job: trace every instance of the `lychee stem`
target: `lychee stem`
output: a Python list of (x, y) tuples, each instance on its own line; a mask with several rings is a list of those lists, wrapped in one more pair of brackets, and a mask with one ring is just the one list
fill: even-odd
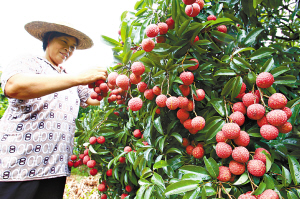
[(225, 114), (227, 123), (229, 123), (228, 116), (227, 108), (225, 96), (224, 95), (224, 100), (225, 110)]
[(258, 88), (258, 90), (260, 94), (261, 101), (266, 109), (266, 107), (267, 107), (263, 99), (263, 94), (260, 88)]
[(254, 192), (255, 188), (253, 187), (258, 187), (253, 181), (248, 171), (247, 170), (248, 178), (249, 178), (252, 189)]
[(230, 199), (232, 199), (231, 195), (230, 195), (221, 182), (220, 181), (220, 185), (225, 192), (228, 196)]
[(161, 84), (161, 92), (163, 89), (163, 85), (165, 80), (168, 75), (168, 71), (167, 74), (163, 80)]

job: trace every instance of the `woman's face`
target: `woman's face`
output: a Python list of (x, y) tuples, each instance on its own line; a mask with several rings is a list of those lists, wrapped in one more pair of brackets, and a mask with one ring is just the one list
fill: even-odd
[(56, 37), (51, 40), (48, 45), (46, 49), (46, 59), (51, 63), (57, 66), (58, 65), (62, 63), (70, 57), (73, 53), (76, 48), (77, 43), (76, 38), (69, 36), (63, 36), (59, 37)]

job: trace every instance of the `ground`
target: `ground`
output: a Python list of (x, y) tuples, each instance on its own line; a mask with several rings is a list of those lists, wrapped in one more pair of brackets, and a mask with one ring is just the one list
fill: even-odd
[(94, 176), (90, 176), (88, 177), (76, 175), (71, 175), (71, 176), (67, 178), (66, 187), (65, 185), (64, 199), (96, 199), (100, 198), (100, 196), (97, 189), (99, 176), (98, 175)]

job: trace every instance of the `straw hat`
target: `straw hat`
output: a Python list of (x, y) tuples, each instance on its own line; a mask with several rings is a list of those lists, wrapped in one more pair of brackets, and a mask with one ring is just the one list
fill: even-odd
[(26, 31), (33, 36), (38, 39), (42, 41), (44, 36), (46, 32), (54, 31), (64, 33), (74, 37), (78, 39), (78, 44), (76, 48), (77, 49), (87, 49), (93, 46), (93, 41), (85, 34), (75, 29), (65, 25), (56, 23), (52, 23), (41, 21), (34, 21), (27, 23), (25, 26)]

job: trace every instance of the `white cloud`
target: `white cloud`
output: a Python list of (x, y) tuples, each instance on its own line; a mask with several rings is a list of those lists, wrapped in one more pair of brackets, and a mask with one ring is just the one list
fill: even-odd
[(91, 49), (85, 50), (77, 50), (69, 60), (63, 65), (69, 70), (80, 71), (89, 67), (98, 66), (106, 67), (110, 65), (113, 59), (111, 47), (101, 42), (100, 36), (105, 35), (115, 39), (118, 39), (118, 32), (120, 24), (120, 16), (125, 10), (132, 11), (137, 0), (115, 0), (111, 1), (97, 0), (52, 0), (48, 1), (38, 0), (11, 0), (9, 1), (1, 1), (0, 6), (0, 22), (1, 26), (0, 39), (0, 66), (2, 67), (8, 64), (11, 60), (20, 55), (29, 53), (31, 54), (44, 55), (42, 48), (42, 43), (27, 33), (23, 26), (28, 22), (38, 20), (52, 22), (65, 22), (70, 24), (77, 29), (83, 32), (92, 38), (94, 45)]

